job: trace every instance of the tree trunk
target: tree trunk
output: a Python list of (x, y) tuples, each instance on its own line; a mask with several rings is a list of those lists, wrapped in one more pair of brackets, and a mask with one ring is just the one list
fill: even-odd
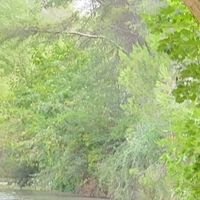
[(200, 24), (200, 0), (183, 0), (184, 4), (188, 7), (195, 17)]

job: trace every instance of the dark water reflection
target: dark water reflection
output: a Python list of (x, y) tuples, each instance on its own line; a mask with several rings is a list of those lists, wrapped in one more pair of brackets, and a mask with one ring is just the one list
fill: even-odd
[(88, 198), (72, 195), (60, 193), (46, 192), (39, 191), (23, 190), (16, 190), (4, 189), (0, 189), (0, 200), (101, 200), (103, 199), (93, 198)]

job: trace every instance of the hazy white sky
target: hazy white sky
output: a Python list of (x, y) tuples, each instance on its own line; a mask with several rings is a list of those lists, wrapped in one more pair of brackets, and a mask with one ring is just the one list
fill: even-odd
[(83, 14), (89, 13), (92, 9), (93, 7), (92, 0), (73, 0), (72, 3), (73, 8), (78, 11), (82, 13)]

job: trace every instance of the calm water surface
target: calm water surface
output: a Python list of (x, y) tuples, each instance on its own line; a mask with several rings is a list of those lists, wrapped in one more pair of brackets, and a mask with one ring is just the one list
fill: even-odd
[(31, 191), (27, 190), (16, 190), (4, 189), (0, 189), (0, 200), (101, 200), (103, 199), (93, 198), (87, 198), (73, 195), (69, 195), (61, 193), (62, 194), (58, 194), (51, 192)]

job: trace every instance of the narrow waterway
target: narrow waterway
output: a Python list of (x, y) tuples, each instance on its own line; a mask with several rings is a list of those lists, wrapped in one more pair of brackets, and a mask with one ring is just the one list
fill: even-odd
[(45, 192), (41, 191), (23, 190), (18, 190), (4, 189), (0, 189), (0, 200), (101, 200), (103, 199), (93, 198), (89, 198), (72, 195), (61, 193)]

